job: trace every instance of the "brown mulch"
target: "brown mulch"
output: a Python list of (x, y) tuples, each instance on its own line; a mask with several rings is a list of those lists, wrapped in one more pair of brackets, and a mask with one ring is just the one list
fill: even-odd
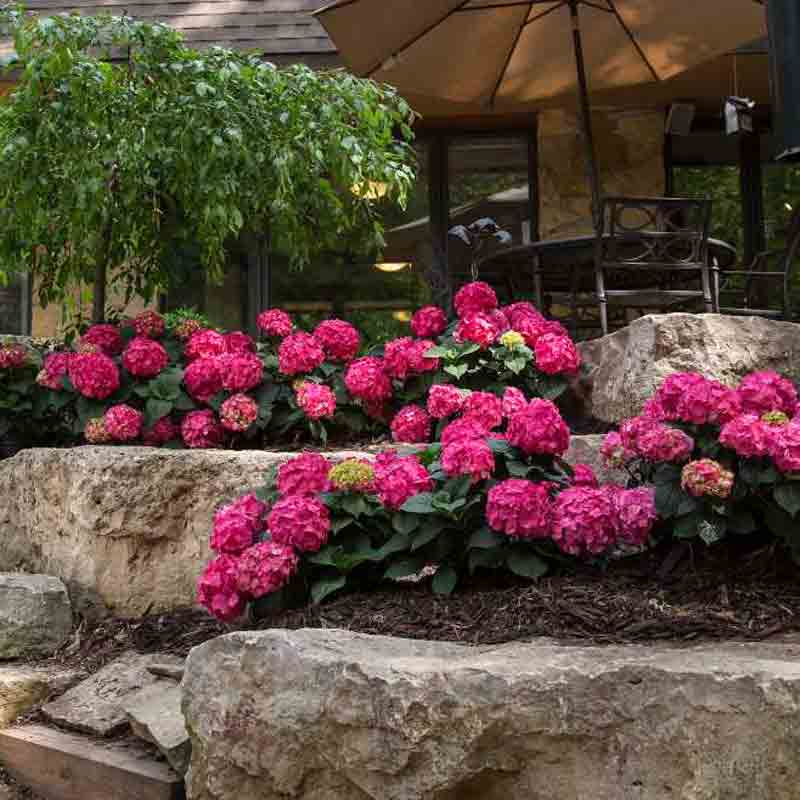
[(71, 645), (59, 654), (58, 661), (93, 672), (126, 650), (187, 654), (191, 648), (234, 629), (299, 628), (341, 628), (364, 633), (477, 644), (492, 644), (538, 637), (591, 644), (665, 642), (682, 643), (723, 639), (762, 640), (800, 630), (800, 571), (772, 545), (755, 551), (737, 553), (727, 549), (713, 558), (687, 547), (677, 565), (664, 574), (671, 552), (658, 551), (612, 564), (607, 571), (587, 567), (577, 574), (555, 575), (533, 583), (513, 579), (473, 581), (448, 597), (433, 594), (428, 585), (396, 587), (388, 584), (383, 590), (344, 596), (316, 607), (306, 607), (277, 613), (258, 621), (232, 626), (220, 623), (195, 609), (131, 620), (110, 619), (81, 627)]

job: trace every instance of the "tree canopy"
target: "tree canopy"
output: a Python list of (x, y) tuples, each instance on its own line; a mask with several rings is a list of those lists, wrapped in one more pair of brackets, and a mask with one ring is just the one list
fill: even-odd
[[(9, 66), (17, 86), (0, 101), (0, 277), (25, 268), (38, 276), (42, 302), (56, 300), (74, 282), (94, 279), (102, 296), (106, 275), (127, 291), (147, 298), (169, 282), (171, 258), (182, 248), (193, 246), (212, 280), (222, 274), (227, 243), (243, 234), (268, 235), (299, 266), (325, 250), (378, 251), (383, 243), (383, 230), (372, 187), (380, 186), (380, 195), (403, 205), (415, 178), (411, 108), (391, 88), (338, 71), (317, 72), (301, 65), (279, 69), (256, 56), (217, 47), (201, 53), (185, 45), (180, 34), (166, 25), (140, 22), (126, 16), (33, 16), (9, 6), (0, 11), (2, 34), (13, 36), (15, 56)], [(103, 304), (95, 296), (95, 317), (102, 316)]]

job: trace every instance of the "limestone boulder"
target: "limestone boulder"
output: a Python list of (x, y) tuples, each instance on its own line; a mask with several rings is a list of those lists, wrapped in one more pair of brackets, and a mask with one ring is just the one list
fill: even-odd
[(573, 800), (795, 800), (800, 779), (800, 644), (712, 644), (684, 649), (665, 646), (578, 647), (542, 641), (482, 647), (376, 637), (335, 630), (272, 631), (235, 633), (203, 644), (190, 653), (183, 685), (185, 715), (194, 748), (186, 785), (193, 800)]
[[(47, 575), (14, 573), (0, 574), (0, 659), (10, 659), (22, 657), (51, 655), (66, 641), (72, 630), (72, 609), (66, 587), (58, 578)], [(5, 548), (6, 543), (0, 533), (0, 540)]]
[(607, 422), (617, 422), (637, 414), (665, 377), (675, 372), (694, 371), (733, 386), (748, 372), (771, 369), (795, 379), (800, 378), (800, 325), (757, 317), (737, 317), (709, 314), (677, 314), (651, 315), (637, 319), (625, 328), (608, 336), (579, 344), (582, 358), (588, 369), (587, 380), (580, 383), (587, 409), (594, 417)]

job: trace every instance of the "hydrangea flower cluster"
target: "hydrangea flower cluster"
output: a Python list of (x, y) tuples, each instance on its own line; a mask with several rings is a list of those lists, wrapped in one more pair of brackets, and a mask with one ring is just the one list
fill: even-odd
[(331, 469), (331, 465), (327, 458), (318, 453), (307, 452), (300, 455), (284, 463), (279, 467), (277, 475), (277, 488), (282, 496), (300, 495), (314, 495), (327, 490), (328, 486), (328, 475)]
[(451, 477), (469, 476), (473, 482), (484, 480), (491, 476), (495, 468), (495, 460), (491, 448), (485, 439), (476, 438), (454, 441), (443, 447), (441, 461), (444, 472)]
[(257, 499), (254, 494), (249, 494), (242, 497), (233, 503), (222, 507), (215, 513), (210, 543), (213, 550), (219, 553), (236, 555), (240, 554), (253, 545), (257, 538), (266, 528), (267, 506)]
[(219, 361), (217, 357), (200, 357), (189, 364), (184, 373), (184, 382), (189, 395), (200, 403), (208, 403), (209, 400), (222, 391), (223, 386), (219, 366)]
[(322, 364), (325, 360), (325, 353), (321, 345), (315, 337), (310, 334), (299, 332), (285, 337), (281, 343), (278, 351), (279, 369), (282, 374), (289, 376), (311, 372)]
[(223, 427), (227, 430), (234, 432), (243, 432), (249, 429), (258, 417), (258, 406), (252, 398), (244, 394), (235, 394), (223, 402), (220, 408), (220, 420)]
[(184, 417), (181, 423), (181, 436), (186, 446), (193, 449), (202, 448), (213, 448), (218, 447), (224, 442), (224, 430), (211, 410), (200, 410), (190, 412)]
[(393, 391), (391, 381), (384, 369), (383, 360), (374, 356), (366, 356), (353, 361), (349, 366), (345, 374), (345, 384), (348, 391), (352, 396), (365, 402), (382, 403), (392, 397)]
[(513, 414), (509, 419), (507, 433), (508, 443), (517, 447), (527, 455), (563, 455), (569, 447), (570, 433), (556, 406), (550, 400), (534, 399), (523, 409)]
[(110, 357), (98, 352), (99, 353), (76, 353), (68, 361), (68, 372), (69, 378), (76, 390), (85, 397), (100, 400), (104, 400), (111, 396), (120, 387), (120, 378), (117, 366)]
[(399, 410), (391, 422), (392, 437), (395, 442), (416, 443), (423, 443), (429, 441), (431, 434), (431, 418), (425, 409), (416, 405), (408, 405)]
[(165, 444), (178, 438), (180, 434), (180, 429), (167, 415), (156, 421), (150, 428), (145, 431), (143, 437), (145, 444), (157, 447)]
[(192, 361), (199, 358), (210, 358), (224, 354), (227, 350), (227, 343), (224, 335), (209, 329), (201, 329), (192, 334), (185, 345), (184, 354), (188, 361)]
[(293, 547), (273, 541), (267, 541), (253, 545), (242, 554), (237, 563), (237, 588), (244, 596), (256, 599), (274, 593), (287, 585), (299, 568), (300, 560)]
[(387, 509), (398, 509), (410, 498), (420, 493), (433, 490), (433, 482), (427, 470), (421, 463), (417, 457), (413, 455), (402, 457), (393, 452), (386, 452), (378, 455), (375, 462), (375, 488), (381, 502)]
[(137, 315), (132, 322), (137, 336), (153, 338), (159, 338), (164, 335), (166, 326), (164, 318), (159, 314), (152, 310), (145, 310)]
[(372, 492), (374, 488), (375, 471), (372, 464), (362, 459), (352, 458), (340, 462), (330, 469), (328, 477), (332, 490), (340, 491), (362, 493)]
[(142, 413), (126, 404), (119, 404), (111, 407), (106, 411), (103, 419), (106, 431), (111, 438), (120, 442), (131, 441), (139, 437), (142, 429), (143, 419)]
[(491, 529), (517, 539), (542, 539), (550, 537), (554, 503), (549, 485), (513, 478), (498, 483), (489, 490), (487, 498), (486, 517)]
[(88, 444), (99, 445), (106, 444), (114, 440), (107, 429), (104, 417), (92, 418), (87, 421), (84, 427), (84, 438)]
[(567, 336), (551, 333), (546, 333), (538, 338), (535, 343), (534, 348), (537, 368), (545, 374), (553, 375), (577, 373), (581, 364), (580, 356), (572, 340)]
[(420, 338), (435, 338), (442, 334), (446, 329), (448, 324), (445, 312), (437, 306), (428, 305), (418, 310), (412, 317), (410, 324), (413, 333)]
[(124, 347), (123, 339), (117, 325), (101, 323), (93, 325), (81, 336), (80, 343), (83, 344), (93, 345), (99, 348), (100, 352), (112, 357), (121, 353)]
[(138, 378), (154, 378), (164, 370), (169, 362), (169, 357), (163, 346), (153, 339), (145, 336), (138, 336), (130, 341), (123, 354), (122, 359), (123, 366), (132, 375)]
[(360, 335), (354, 326), (344, 321), (336, 319), (322, 321), (316, 328), (313, 333), (314, 338), (321, 344), (326, 356), (334, 361), (351, 361), (357, 354), (360, 347)]
[(309, 419), (315, 420), (334, 417), (337, 405), (335, 393), (327, 386), (310, 381), (303, 381), (296, 391), (296, 401), (298, 406)]
[(327, 541), (330, 531), (330, 515), (327, 506), (315, 497), (302, 494), (295, 494), (284, 497), (276, 502), (269, 514), (268, 527), (274, 542), (290, 546), (302, 552), (316, 553)]
[(427, 401), (427, 410), (430, 416), (435, 419), (444, 419), (460, 413), (463, 409), (468, 393), (450, 384), (434, 384), (429, 391)]
[(708, 496), (723, 499), (730, 497), (734, 482), (734, 474), (727, 470), (717, 461), (710, 459), (701, 459), (688, 463), (683, 469), (681, 475), (681, 484), (684, 490), (696, 497)]
[(45, 387), (53, 391), (61, 391), (63, 388), (63, 379), (68, 373), (70, 359), (72, 354), (65, 352), (55, 352), (47, 355), (44, 360), (42, 369), (37, 376), (37, 383), (41, 386)]
[(293, 323), (290, 315), (283, 311), (278, 309), (269, 309), (260, 313), (257, 318), (257, 327), (268, 336), (278, 338), (283, 338), (290, 335), (293, 329)]
[(232, 392), (244, 392), (254, 389), (262, 383), (264, 371), (263, 363), (259, 357), (252, 352), (230, 352), (217, 357), (218, 367), (223, 389)]

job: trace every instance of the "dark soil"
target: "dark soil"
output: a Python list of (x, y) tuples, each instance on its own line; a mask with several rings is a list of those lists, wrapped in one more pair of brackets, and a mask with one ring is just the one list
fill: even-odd
[(614, 563), (606, 571), (586, 567), (576, 574), (550, 576), (534, 584), (509, 578), (501, 582), (485, 578), (471, 582), (448, 597), (434, 595), (427, 584), (399, 587), (388, 585), (381, 591), (343, 596), (325, 604), (276, 613), (264, 619), (233, 626), (217, 622), (198, 609), (131, 620), (109, 619), (81, 629), (72, 644), (61, 653), (58, 660), (93, 672), (125, 650), (187, 654), (190, 649), (210, 639), (238, 629), (298, 628), (341, 628), (369, 634), (481, 644), (491, 644), (546, 636), (563, 642), (604, 643), (689, 642), (726, 639), (761, 640), (800, 630), (800, 571), (772, 544), (760, 549), (738, 552), (728, 548), (711, 557), (698, 546), (677, 551), (659, 550)]

